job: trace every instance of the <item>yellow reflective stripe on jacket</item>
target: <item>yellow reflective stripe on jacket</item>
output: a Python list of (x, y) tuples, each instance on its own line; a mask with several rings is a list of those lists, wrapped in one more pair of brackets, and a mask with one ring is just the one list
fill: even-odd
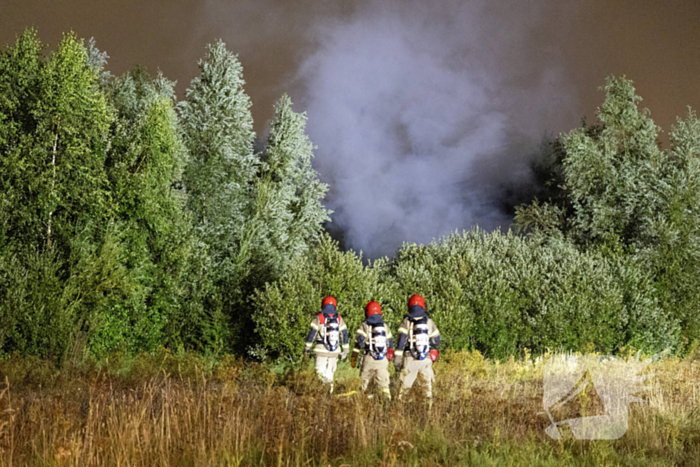
[(396, 355), (394, 356), (403, 356), (404, 351), (402, 350), (395, 350), (394, 354)]
[(438, 331), (437, 328), (434, 332), (429, 335), (429, 339), (430, 338), (440, 335), (439, 329)]
[(405, 328), (401, 327), (398, 329), (398, 333), (408, 334), (408, 330)]
[(361, 351), (357, 348), (353, 348), (353, 353), (358, 353)]
[(367, 337), (367, 333), (362, 330), (363, 329), (358, 329), (356, 332), (356, 334), (360, 334), (365, 337)]
[(317, 325), (312, 322), (312, 323), (309, 325), (313, 328), (318, 331), (318, 329), (319, 329)]

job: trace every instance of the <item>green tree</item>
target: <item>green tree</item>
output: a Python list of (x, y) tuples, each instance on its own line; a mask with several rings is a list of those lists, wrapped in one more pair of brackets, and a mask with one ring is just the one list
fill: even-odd
[(160, 75), (154, 79), (143, 69), (138, 70), (115, 80), (107, 87), (115, 118), (111, 133), (109, 157), (107, 163), (109, 178), (117, 207), (116, 224), (128, 255), (126, 265), (133, 279), (134, 286), (129, 298), (116, 303), (104, 313), (99, 324), (99, 332), (93, 339), (93, 347), (101, 351), (109, 351), (126, 344), (129, 349), (152, 349), (160, 345), (215, 348), (220, 345), (213, 330), (219, 325), (219, 315), (207, 313), (202, 303), (212, 291), (202, 270), (207, 267), (206, 256), (197, 246), (190, 217), (185, 208), (186, 196), (181, 187), (182, 172), (186, 162), (186, 153), (180, 137), (174, 106), (173, 84)]
[(664, 151), (658, 141), (659, 129), (644, 110), (637, 108), (641, 98), (636, 95), (632, 82), (624, 78), (609, 77), (604, 88), (607, 97), (598, 112), (599, 124), (580, 128), (560, 137), (561, 149), (558, 167), (552, 173), (561, 175), (558, 196), (544, 204), (535, 203), (517, 209), (516, 222), (522, 227), (532, 227), (535, 235), (558, 236), (569, 239), (585, 250), (598, 250), (611, 257), (628, 255), (642, 267), (653, 272), (657, 295), (663, 309), (680, 321), (683, 337), (692, 340), (700, 338), (700, 319), (694, 309), (699, 298), (700, 282), (697, 278), (700, 271), (698, 239), (700, 218), (697, 209), (700, 200), (698, 162), (698, 142), (700, 130), (695, 114), (691, 112), (686, 120), (680, 120), (671, 133), (670, 148)]
[(105, 167), (111, 117), (105, 97), (97, 88), (98, 72), (88, 65), (86, 47), (72, 34), (66, 35), (56, 51), (45, 58), (40, 54), (43, 48), (34, 31), (28, 30), (0, 54), (0, 169), (2, 175), (0, 199), (0, 316), (2, 320), (0, 343), (3, 351), (18, 351), (49, 356), (61, 356), (89, 327), (94, 313), (108, 301), (124, 293), (128, 287), (128, 281), (119, 263), (122, 252), (109, 221), (115, 211)]
[(221, 308), (231, 324), (229, 337), (232, 347), (240, 351), (253, 345), (255, 339), (251, 317), (253, 306), (250, 299), (256, 288), (281, 276), (291, 261), (303, 254), (318, 237), (328, 214), (321, 203), (327, 189), (311, 166), (314, 148), (305, 133), (305, 116), (292, 112), (289, 98), (284, 96), (278, 105), (262, 159), (253, 149), (255, 137), (250, 109), (251, 103), (243, 88), (242, 68), (236, 57), (220, 41), (208, 47), (206, 58), (200, 61), (200, 76), (194, 79), (180, 108), (184, 139), (190, 154), (190, 161), (185, 174), (190, 209), (193, 213), (200, 238), (207, 246), (211, 260)]
[(220, 337), (227, 338), (230, 349), (233, 340), (240, 340), (236, 333), (230, 334), (231, 326), (237, 329), (244, 303), (247, 293), (241, 284), (245, 281), (249, 246), (243, 248), (241, 244), (245, 230), (254, 222), (255, 207), (254, 186), (260, 162), (253, 150), (254, 134), (250, 100), (243, 88), (242, 67), (236, 56), (227, 50), (224, 43), (220, 41), (208, 46), (206, 57), (199, 62), (200, 75), (192, 80), (184, 101), (180, 105), (180, 111), (183, 140), (189, 152), (189, 162), (184, 175), (184, 180), (188, 194), (188, 207), (193, 216), (198, 237), (205, 246), (211, 268), (211, 277), (216, 287), (216, 296), (208, 301), (207, 308), (228, 317), (230, 331)]
[(331, 212), (321, 204), (329, 187), (318, 179), (318, 173), (312, 168), (313, 145), (305, 133), (306, 115), (293, 112), (291, 99), (285, 94), (275, 106), (275, 116), (272, 122), (259, 179), (256, 184), (256, 223), (253, 227), (259, 242), (256, 253), (270, 269), (272, 276), (279, 276), (290, 262), (307, 251), (310, 245), (318, 239), (325, 221), (329, 220)]
[(252, 219), (253, 205), (252, 188), (259, 164), (259, 159), (253, 152), (254, 135), (250, 100), (243, 88), (242, 67), (236, 56), (227, 50), (224, 43), (220, 41), (208, 47), (206, 57), (199, 62), (200, 76), (193, 79), (180, 108), (183, 138), (190, 155), (190, 159), (184, 178), (189, 196), (188, 205), (194, 216), (196, 225), (201, 237), (209, 245), (218, 280), (229, 284), (237, 274), (237, 255), (240, 249), (240, 237), (245, 225)]
[(661, 201), (661, 209), (655, 213), (649, 226), (648, 238), (654, 242), (640, 252), (640, 259), (653, 268), (656, 273), (660, 300), (663, 305), (676, 316), (681, 325), (683, 337), (689, 341), (700, 340), (700, 315), (697, 311), (697, 305), (700, 301), (700, 209), (700, 123), (694, 111), (689, 111), (687, 118), (679, 120), (670, 133), (670, 148), (667, 153), (667, 161), (663, 177), (659, 177), (656, 188), (650, 197), (658, 197)]
[[(305, 132), (306, 115), (293, 112), (291, 99), (285, 94), (277, 104), (259, 174), (255, 187), (255, 215), (243, 233), (239, 264), (246, 271), (246, 280), (243, 284), (244, 296), (251, 297), (256, 289), (269, 282), (278, 280), (292, 263), (302, 257), (318, 241), (325, 221), (329, 219), (330, 212), (321, 204), (329, 187), (320, 181), (311, 163), (314, 147)], [(251, 320), (251, 314), (241, 314), (238, 321), (238, 330), (257, 328)], [(253, 355), (260, 355), (262, 347), (254, 344), (258, 337), (252, 336), (246, 340), (246, 346)], [(245, 308), (251, 309), (255, 306), (248, 298)]]
[(584, 129), (575, 130), (565, 136), (562, 141), (567, 154), (564, 163), (565, 186), (573, 205), (573, 219), (574, 231), (578, 242), (614, 245), (620, 242), (625, 246), (634, 249), (643, 248), (650, 243), (650, 224), (661, 207), (661, 200), (653, 196), (658, 180), (665, 176), (664, 169), (668, 159), (660, 149), (657, 141), (659, 129), (648, 116), (648, 111), (641, 112), (636, 105), (642, 99), (635, 94), (634, 88), (629, 80), (610, 77), (605, 85), (606, 99), (598, 113), (602, 128), (598, 134), (592, 134)]
[(17, 40), (15, 47), (5, 50), (0, 58), (0, 139), (2, 186), (0, 206), (4, 239), (18, 241), (28, 245), (53, 244), (65, 251), (78, 228), (87, 224), (103, 224), (113, 211), (104, 165), (110, 119), (105, 98), (96, 88), (97, 75), (94, 69), (86, 66), (86, 50), (73, 34), (66, 35), (55, 53), (45, 60), (41, 56), (42, 47), (34, 31), (27, 31)]

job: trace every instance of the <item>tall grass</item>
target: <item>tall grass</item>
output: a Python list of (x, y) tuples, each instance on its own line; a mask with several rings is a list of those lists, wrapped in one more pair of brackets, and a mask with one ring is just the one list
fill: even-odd
[(341, 363), (337, 393), (330, 396), (317, 380), (308, 362), (299, 368), (283, 368), (226, 358), (217, 362), (192, 355), (175, 356), (165, 351), (132, 359), (114, 358), (77, 367), (56, 368), (48, 361), (16, 357), (0, 363), (0, 465), (154, 465), (255, 465), (280, 466), (373, 465), (693, 465), (700, 463), (700, 363), (696, 352), (682, 359), (670, 357), (651, 365), (650, 371), (660, 373), (655, 379), (655, 388), (644, 393), (649, 402), (631, 404), (628, 433), (617, 441), (550, 440), (543, 431), (549, 422), (542, 414), (543, 359), (521, 358), (500, 362), (484, 359), (478, 352), (448, 352), (436, 365), (437, 380), (435, 402), (429, 410), (418, 386), (403, 403), (383, 404), (354, 392), (359, 385), (358, 372)]

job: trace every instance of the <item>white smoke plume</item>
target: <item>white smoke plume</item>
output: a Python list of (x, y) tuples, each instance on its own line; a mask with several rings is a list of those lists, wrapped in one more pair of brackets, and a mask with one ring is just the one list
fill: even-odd
[(546, 131), (560, 132), (577, 124), (575, 99), (559, 61), (557, 43), (544, 41), (540, 32), (546, 27), (550, 41), (554, 30), (565, 32), (561, 2), (533, 2), (449, 1), (401, 1), (364, 3), (348, 18), (327, 21), (312, 31), (317, 48), (301, 65), (299, 76), (305, 87), (304, 106), (309, 116), (308, 131), (317, 148), (315, 165), (330, 186), (329, 207), (335, 210), (332, 221), (344, 231), (347, 245), (372, 257), (393, 254), (403, 241), (429, 242), (434, 238), (476, 225), (486, 229), (509, 225), (511, 219), (498, 205), (505, 188), (529, 183), (528, 159)]

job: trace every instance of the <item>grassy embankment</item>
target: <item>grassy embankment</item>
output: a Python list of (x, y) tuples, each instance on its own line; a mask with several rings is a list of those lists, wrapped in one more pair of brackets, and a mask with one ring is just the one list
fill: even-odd
[[(392, 466), (461, 465), (699, 465), (700, 457), (700, 352), (696, 351), (684, 359), (670, 357), (649, 366), (648, 371), (661, 373), (653, 379), (655, 388), (644, 393), (647, 403), (631, 403), (628, 432), (616, 441), (551, 440), (544, 433), (549, 420), (542, 415), (543, 361), (526, 359), (495, 362), (483, 359), (478, 353), (446, 353), (436, 366), (437, 377), (436, 400), (430, 412), (422, 403), (388, 404), (356, 395), (343, 396), (359, 386), (358, 372), (342, 362), (338, 374), (340, 395), (328, 396), (316, 379), (308, 362), (300, 371), (227, 359), (217, 362), (190, 355), (176, 357), (166, 352), (129, 359), (112, 358), (98, 364), (82, 364), (58, 369), (48, 362), (17, 357), (0, 362), (0, 465), (256, 465), (281, 466), (372, 465)], [(409, 400), (420, 400), (419, 387)]]

